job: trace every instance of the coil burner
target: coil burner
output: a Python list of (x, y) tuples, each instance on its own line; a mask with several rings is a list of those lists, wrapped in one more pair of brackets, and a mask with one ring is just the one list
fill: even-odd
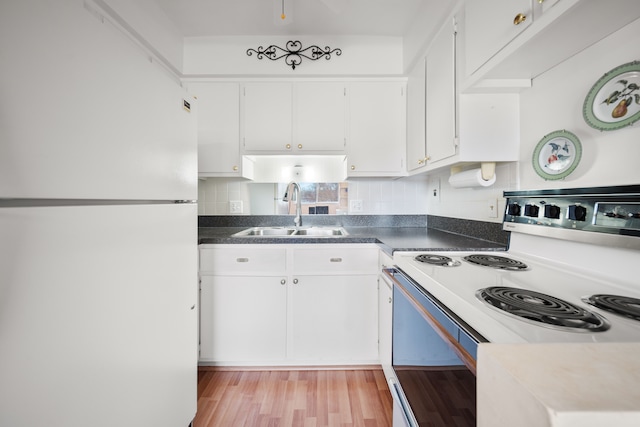
[(580, 332), (599, 332), (608, 330), (610, 326), (605, 318), (597, 314), (574, 305), (568, 302), (551, 296), (533, 291), (524, 289), (497, 286), (478, 290), (476, 296), (493, 308), (531, 323), (552, 328)]
[(629, 297), (605, 294), (598, 294), (582, 298), (583, 301), (596, 307), (616, 314), (628, 317), (635, 320), (640, 320), (640, 299)]
[(518, 271), (525, 270), (529, 267), (525, 263), (509, 258), (501, 256), (482, 254), (475, 254), (463, 257), (464, 260), (473, 264), (505, 270)]
[(452, 258), (445, 256), (430, 254), (419, 254), (414, 259), (419, 262), (437, 266), (452, 267), (459, 266), (460, 262), (452, 259)]

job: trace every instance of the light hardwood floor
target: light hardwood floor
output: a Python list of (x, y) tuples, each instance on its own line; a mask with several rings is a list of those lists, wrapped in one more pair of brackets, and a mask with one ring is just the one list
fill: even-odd
[(198, 410), (193, 427), (374, 427), (392, 427), (392, 400), (382, 370), (349, 370), (231, 371), (200, 368), (198, 383)]

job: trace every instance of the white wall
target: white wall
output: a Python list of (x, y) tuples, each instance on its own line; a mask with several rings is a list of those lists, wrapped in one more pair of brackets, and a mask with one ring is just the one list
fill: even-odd
[(294, 70), (285, 64), (284, 59), (274, 61), (264, 58), (260, 61), (255, 54), (247, 56), (247, 48), (257, 49), (260, 45), (265, 48), (272, 44), (284, 48), (287, 42), (293, 39), (289, 36), (186, 37), (184, 41), (184, 75), (223, 76), (280, 75), (289, 77), (311, 75), (333, 76), (348, 75), (402, 75), (402, 39), (398, 37), (326, 36), (314, 36), (305, 35), (294, 37), (302, 43), (302, 49), (314, 44), (321, 47), (340, 48), (343, 53), (339, 56), (333, 54), (329, 60), (323, 58), (313, 61), (306, 59)]
[[(520, 177), (522, 189), (555, 188), (633, 184), (640, 184), (640, 123), (616, 131), (602, 131), (591, 128), (583, 118), (582, 109), (585, 98), (595, 82), (608, 71), (620, 65), (640, 59), (640, 20), (637, 20), (605, 39), (535, 79), (532, 88), (521, 93), (521, 159)], [(564, 129), (573, 132), (581, 142), (583, 150), (582, 159), (574, 172), (563, 180), (555, 181), (545, 181), (534, 172), (532, 165), (532, 154), (537, 144), (543, 137), (551, 132)]]
[[(496, 165), (496, 183), (490, 187), (484, 188), (452, 188), (448, 182), (450, 174), (449, 169), (445, 169), (428, 177), (428, 189), (426, 198), (428, 214), (432, 215), (499, 223), (502, 222), (506, 202), (503, 196), (503, 191), (518, 189), (518, 164), (513, 162)], [(489, 208), (493, 204), (495, 211)]]

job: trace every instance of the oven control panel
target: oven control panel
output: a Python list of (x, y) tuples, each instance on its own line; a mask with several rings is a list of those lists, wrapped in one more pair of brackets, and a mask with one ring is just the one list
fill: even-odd
[[(559, 230), (592, 232), (601, 235), (640, 237), (640, 186), (624, 186), (620, 187), (602, 187), (583, 189), (504, 192), (507, 199), (503, 229), (513, 231), (520, 231), (554, 237), (554, 233), (563, 233)], [(573, 234), (558, 234), (561, 239)], [(574, 240), (588, 240), (588, 238), (580, 236)], [(640, 239), (634, 239), (639, 242), (633, 244), (640, 246)], [(546, 228), (550, 231), (539, 231)]]

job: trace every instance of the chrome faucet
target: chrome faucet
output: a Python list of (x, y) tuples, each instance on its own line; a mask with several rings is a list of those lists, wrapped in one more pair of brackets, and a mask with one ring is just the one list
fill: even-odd
[[(299, 184), (292, 180), (287, 186), (283, 199), (284, 202), (290, 202), (295, 195), (296, 203), (296, 215), (294, 219), (295, 226), (298, 227), (302, 225), (301, 216), (301, 201), (300, 188)], [(291, 194), (291, 190), (293, 186), (293, 194)]]

